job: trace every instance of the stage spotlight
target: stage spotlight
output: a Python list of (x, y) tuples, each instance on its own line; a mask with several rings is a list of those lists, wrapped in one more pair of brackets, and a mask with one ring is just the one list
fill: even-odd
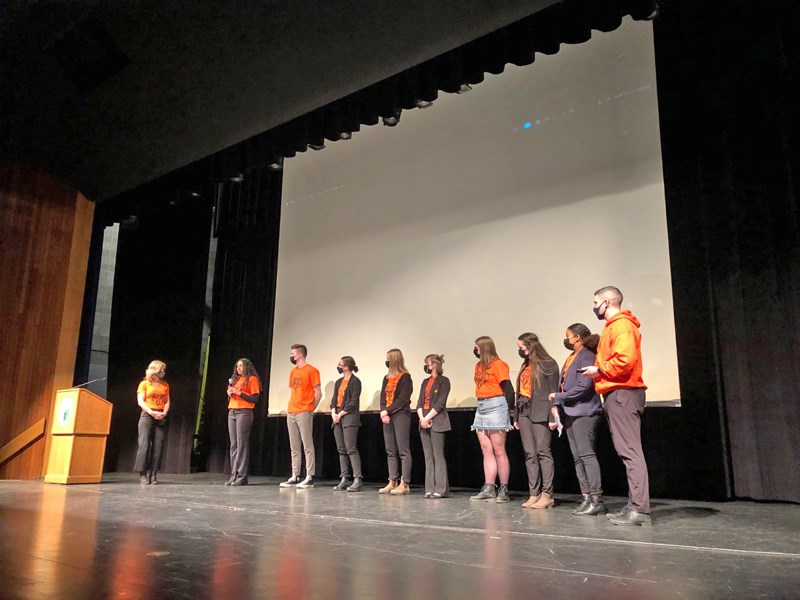
[(230, 182), (237, 183), (242, 183), (244, 180), (244, 175), (240, 173), (240, 174), (237, 175), (229, 178)]
[(458, 91), (455, 93), (459, 94), (463, 94), (466, 93), (471, 90), (472, 90), (472, 87), (467, 83), (462, 83), (459, 87)]
[(415, 104), (417, 108), (424, 109), (430, 107), (433, 103), (434, 102), (421, 99), (418, 99)]
[(279, 171), (283, 169), (284, 157), (279, 157), (274, 160), (267, 165), (269, 170), (274, 171)]
[(352, 138), (352, 133), (348, 132), (342, 132), (341, 134), (340, 132), (339, 139), (342, 140), (348, 140)]
[(392, 127), (396, 126), (399, 122), (401, 115), (401, 109), (395, 109), (394, 113), (388, 117), (382, 117), (382, 121), (383, 125), (388, 127)]
[(120, 227), (124, 230), (130, 231), (134, 231), (138, 229), (138, 217), (135, 215), (130, 215), (125, 217), (120, 220)]
[(325, 148), (324, 142), (321, 144), (308, 144), (308, 148), (316, 151), (320, 151)]
[(188, 195), (192, 198), (199, 198), (201, 197), (201, 193), (195, 190), (192, 190), (188, 192)]

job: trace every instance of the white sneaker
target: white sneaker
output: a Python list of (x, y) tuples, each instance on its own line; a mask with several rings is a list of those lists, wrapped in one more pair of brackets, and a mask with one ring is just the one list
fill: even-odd
[(297, 484), (297, 489), (313, 488), (315, 484), (313, 479), (311, 476), (307, 476), (304, 480)]
[(289, 487), (297, 485), (300, 481), (300, 477), (291, 476), (287, 481), (283, 482), (280, 483), (280, 487)]

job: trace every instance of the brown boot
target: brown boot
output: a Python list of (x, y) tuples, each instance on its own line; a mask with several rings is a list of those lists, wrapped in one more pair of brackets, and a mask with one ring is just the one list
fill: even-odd
[(395, 488), (390, 491), (390, 495), (405, 495), (410, 493), (410, 486), (406, 482), (401, 479), (399, 483)]
[(533, 504), (534, 504), (539, 500), (540, 496), (539, 494), (535, 495), (531, 494), (529, 499), (522, 504), (523, 508), (531, 508)]
[(392, 480), (390, 479), (387, 485), (379, 490), (380, 495), (381, 494), (387, 494), (389, 493), (398, 486), (398, 482), (396, 480)]
[(546, 492), (542, 492), (542, 493), (538, 500), (533, 504), (529, 506), (529, 508), (536, 509), (543, 509), (550, 508), (554, 506), (554, 500), (550, 494)]

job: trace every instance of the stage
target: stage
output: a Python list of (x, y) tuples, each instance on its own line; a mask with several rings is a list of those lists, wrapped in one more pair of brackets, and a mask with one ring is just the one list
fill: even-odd
[[(467, 500), (473, 490), (455, 490), (451, 498), (427, 501), (417, 486), (409, 496), (379, 496), (376, 483), (360, 493), (334, 493), (328, 480), (309, 490), (281, 489), (276, 478), (253, 478), (249, 487), (226, 488), (223, 475), (160, 476), (159, 486), (139, 486), (136, 474), (107, 474), (100, 485), (67, 486), (25, 481), (0, 481), (0, 562), (4, 568), (2, 598), (457, 598), (788, 598), (800, 597), (800, 506), (744, 502), (714, 503), (654, 500), (652, 527), (617, 527), (602, 518), (576, 517), (570, 514), (579, 498), (559, 495), (554, 509), (534, 511), (521, 508), (525, 496), (517, 492), (505, 506)], [(611, 508), (619, 507), (625, 500), (611, 497)]]

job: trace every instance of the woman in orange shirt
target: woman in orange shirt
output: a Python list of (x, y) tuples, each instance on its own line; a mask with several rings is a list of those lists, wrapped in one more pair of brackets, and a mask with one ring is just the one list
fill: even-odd
[[(471, 429), (476, 432), (482, 452), (485, 481), (480, 492), (469, 499), (473, 500), (505, 503), (509, 501), (508, 486), (510, 467), (505, 447), (507, 432), (513, 429), (510, 417), (514, 410), (515, 402), (514, 390), (510, 380), (508, 364), (499, 358), (492, 338), (483, 335), (476, 340), (473, 352), (479, 360), (475, 367), (474, 376), (478, 406)], [(499, 488), (495, 488), (495, 481), (499, 478)]]
[(230, 457), (231, 475), (225, 485), (236, 486), (248, 485), (249, 454), (249, 441), (254, 415), (254, 409), (259, 397), (262, 385), (252, 362), (246, 358), (241, 358), (236, 363), (227, 389), (228, 403), (228, 428), (230, 443)]
[[(389, 483), (378, 491), (382, 494), (402, 495), (410, 493), (411, 466), (410, 435), (411, 412), (410, 405), (413, 383), (404, 363), (402, 352), (398, 349), (392, 349), (387, 352), (386, 365), (388, 372), (383, 381), (380, 396), (380, 416), (382, 420), (389, 475)], [(398, 466), (398, 455), (400, 463)]]
[(141, 484), (157, 484), (157, 472), (160, 465), (163, 446), (166, 418), (170, 408), (170, 398), (169, 385), (165, 382), (166, 368), (166, 363), (155, 359), (147, 367), (144, 380), (139, 384), (137, 391), (137, 402), (141, 410), (138, 426), (138, 444), (135, 462), (134, 470), (139, 472)]

